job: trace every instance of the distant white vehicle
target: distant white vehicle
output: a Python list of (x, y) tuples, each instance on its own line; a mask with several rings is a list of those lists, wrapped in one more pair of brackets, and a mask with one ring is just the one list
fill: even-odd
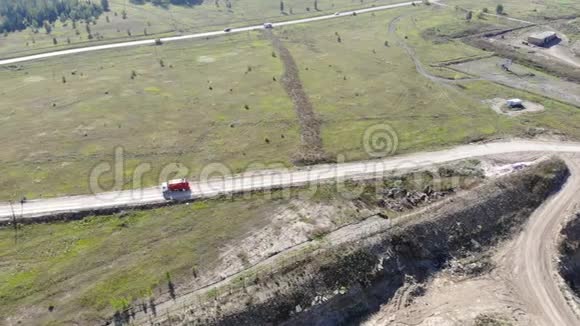
[(514, 108), (522, 107), (523, 105), (523, 101), (520, 99), (510, 99), (506, 101), (506, 103), (509, 107)]
[(273, 28), (273, 24), (271, 23), (264, 23), (263, 25), (265, 29), (271, 29)]
[(337, 12), (333, 15), (337, 16), (341, 14), (341, 12)]
[(231, 28), (227, 28), (223, 30), (225, 31), (223, 32), (229, 32), (233, 29)]

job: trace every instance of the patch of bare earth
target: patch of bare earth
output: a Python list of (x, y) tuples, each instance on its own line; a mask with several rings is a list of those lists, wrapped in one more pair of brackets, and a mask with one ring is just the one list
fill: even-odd
[(498, 98), (493, 99), (484, 101), (485, 103), (489, 104), (492, 110), (499, 114), (510, 116), (516, 116), (528, 113), (536, 112), (540, 112), (545, 110), (544, 106), (540, 104), (528, 101), (523, 101), (522, 107), (516, 108), (511, 108), (506, 105), (506, 99)]
[[(367, 326), (390, 325), (396, 326), (403, 325), (429, 326), (474, 325), (530, 325), (530, 316), (525, 313), (525, 305), (516, 299), (517, 294), (502, 274), (503, 270), (497, 268), (497, 258), (484, 255), (478, 255), (451, 262), (450, 267), (442, 272), (425, 284), (415, 284), (413, 280), (406, 280), (405, 285), (398, 290), (393, 300), (381, 307), (380, 311), (367, 320), (363, 325)], [(414, 288), (420, 287), (420, 291), (415, 290), (408, 295), (408, 288)], [(488, 320), (488, 324), (483, 323), (477, 324), (478, 320), (482, 322)]]
[(308, 96), (303, 87), (299, 74), (299, 69), (293, 57), (290, 52), (284, 45), (281, 40), (270, 31), (264, 33), (270, 38), (275, 49), (284, 65), (284, 73), (281, 79), (281, 83), (293, 102), (299, 120), (301, 133), (301, 146), (294, 158), (295, 162), (301, 164), (313, 164), (328, 161), (328, 157), (323, 148), (322, 139), (320, 133), (321, 125), (321, 121), (316, 115)]

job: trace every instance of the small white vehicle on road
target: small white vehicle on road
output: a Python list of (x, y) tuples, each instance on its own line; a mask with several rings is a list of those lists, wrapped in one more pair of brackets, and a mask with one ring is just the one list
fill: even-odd
[(271, 29), (273, 28), (273, 24), (271, 23), (267, 23), (269, 22), (263, 24), (263, 25), (265, 29)]

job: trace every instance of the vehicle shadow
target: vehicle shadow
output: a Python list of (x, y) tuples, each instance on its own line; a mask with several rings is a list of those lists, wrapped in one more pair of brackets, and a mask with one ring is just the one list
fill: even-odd
[(558, 37), (556, 37), (556, 38), (548, 42), (544, 43), (543, 47), (546, 48), (550, 48), (555, 46), (561, 43), (562, 41), (562, 39)]
[(164, 192), (163, 195), (164, 199), (168, 200), (179, 201), (188, 201), (192, 199), (192, 194), (191, 190), (187, 190), (189, 191), (182, 191)]

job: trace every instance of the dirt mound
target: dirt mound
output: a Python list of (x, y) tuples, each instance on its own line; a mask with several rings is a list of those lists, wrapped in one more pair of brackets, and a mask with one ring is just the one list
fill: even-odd
[(314, 109), (300, 79), (298, 66), (289, 50), (284, 45), (281, 40), (270, 31), (266, 31), (265, 35), (270, 38), (284, 65), (284, 73), (281, 80), (282, 85), (292, 101), (300, 123), (301, 139), (301, 145), (298, 151), (294, 156), (293, 160), (296, 164), (303, 165), (330, 162), (329, 156), (324, 152), (321, 134), (321, 121), (314, 112)]
[(576, 41), (571, 47), (572, 50), (576, 56), (580, 57), (580, 41)]
[[(198, 325), (234, 325), (279, 324), (337, 325), (359, 322), (369, 314), (378, 311), (382, 303), (397, 299), (403, 304), (412, 296), (421, 294), (419, 283), (426, 280), (457, 257), (465, 257), (489, 247), (519, 229), (533, 210), (562, 185), (568, 174), (566, 166), (560, 161), (552, 160), (480, 187), (472, 192), (455, 196), (438, 204), (427, 212), (401, 219), (396, 226), (371, 233), (355, 233), (364, 227), (364, 222), (352, 231), (356, 235), (352, 240), (336, 244), (343, 237), (330, 234), (320, 241), (301, 248), (291, 259), (276, 262), (269, 272), (242, 278), (222, 289), (220, 296), (215, 288), (196, 304), (182, 309), (179, 313), (162, 317), (160, 322), (183, 323)], [(407, 291), (399, 291), (406, 285)]]
[(562, 240), (560, 246), (560, 252), (561, 256), (559, 269), (562, 276), (568, 285), (576, 295), (580, 301), (580, 213), (579, 213), (567, 223), (561, 232), (562, 236)]

